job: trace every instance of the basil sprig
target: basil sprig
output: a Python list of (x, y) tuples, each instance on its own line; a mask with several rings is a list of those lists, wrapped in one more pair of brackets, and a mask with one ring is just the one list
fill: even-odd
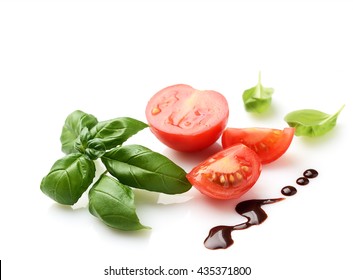
[(263, 87), (261, 83), (261, 73), (259, 72), (258, 78), (258, 82), (256, 86), (251, 88), (244, 91), (242, 96), (244, 105), (247, 112), (263, 113), (268, 110), (270, 106), (272, 101), (272, 97), (274, 90), (275, 89), (271, 88)]
[(179, 194), (189, 190), (192, 186), (185, 177), (186, 172), (172, 161), (166, 157), (145, 147), (138, 145), (121, 146), (125, 141), (135, 134), (148, 126), (144, 122), (131, 118), (118, 118), (100, 122), (92, 115), (76, 110), (68, 116), (63, 127), (60, 139), (62, 146), (62, 151), (67, 155), (54, 163), (48, 174), (42, 179), (40, 187), (42, 192), (60, 204), (69, 205), (74, 205), (93, 182), (95, 175), (95, 160), (100, 159), (112, 177), (104, 173), (91, 189), (89, 193), (89, 211), (109, 226), (124, 230), (134, 230), (148, 228), (140, 224), (135, 210), (133, 193), (131, 187), (170, 194)]
[(336, 113), (331, 115), (317, 110), (309, 109), (298, 110), (288, 113), (284, 118), (288, 125), (295, 128), (295, 136), (304, 136), (315, 137), (324, 135), (335, 127), (338, 117), (342, 110), (343, 110), (344, 106), (342, 106)]

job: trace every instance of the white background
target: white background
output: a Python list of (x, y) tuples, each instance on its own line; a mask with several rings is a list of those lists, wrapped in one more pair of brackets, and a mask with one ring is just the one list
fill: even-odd
[[(0, 1), (0, 117), (1, 190), (0, 195), (0, 255), (3, 279), (104, 279), (117, 277), (103, 275), (108, 266), (137, 268), (144, 267), (186, 268), (196, 271), (199, 266), (250, 266), (253, 274), (243, 279), (352, 279), (351, 263), (352, 251), (352, 183), (351, 176), (353, 48), (352, 37), (353, 31), (352, 2), (298, 1), (288, 2), (218, 1)], [(333, 131), (318, 139), (295, 138), (287, 153), (272, 165), (265, 166), (258, 184), (241, 199), (281, 197), (280, 190), (284, 185), (293, 184), (306, 168), (316, 168), (321, 174), (307, 186), (298, 188), (298, 193), (282, 202), (265, 207), (269, 217), (265, 224), (232, 234), (236, 244), (226, 250), (211, 251), (204, 248), (203, 241), (211, 227), (221, 224), (236, 224), (244, 220), (232, 210), (238, 201), (221, 202), (208, 199), (194, 189), (180, 196), (172, 197), (136, 191), (137, 209), (142, 223), (151, 226), (153, 230), (134, 233), (119, 232), (106, 227), (88, 212), (86, 193), (75, 207), (61, 207), (40, 192), (39, 183), (55, 161), (62, 156), (59, 139), (62, 126), (67, 115), (77, 109), (93, 114), (100, 120), (124, 116), (145, 120), (144, 111), (146, 103), (154, 93), (165, 87), (177, 83), (186, 83), (198, 89), (214, 89), (225, 95), (230, 105), (229, 127), (257, 126), (282, 128), (286, 126), (283, 117), (292, 110), (310, 108), (333, 113), (346, 104)], [(272, 111), (264, 116), (255, 116), (245, 112), (241, 98), (242, 91), (256, 85), (259, 70), (262, 74), (262, 85), (275, 88)], [(164, 147), (147, 129), (129, 140), (165, 154), (188, 171), (199, 162), (218, 149), (217, 145), (201, 153), (184, 155)], [(195, 273), (191, 276), (168, 279), (208, 279)]]

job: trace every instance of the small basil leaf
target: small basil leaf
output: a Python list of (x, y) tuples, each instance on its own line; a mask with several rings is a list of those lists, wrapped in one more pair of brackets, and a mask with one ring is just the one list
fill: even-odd
[(126, 145), (114, 149), (108, 152), (101, 158), (108, 171), (121, 182), (132, 187), (170, 194), (176, 194), (188, 191), (192, 186), (186, 178), (186, 172), (180, 167), (166, 157), (145, 147), (138, 145)]
[(75, 149), (82, 154), (86, 155), (89, 159), (94, 160), (105, 154), (106, 148), (102, 140), (103, 139), (95, 138), (92, 139), (92, 135), (91, 134), (88, 130), (88, 128), (84, 128), (75, 142)]
[(87, 114), (79, 110), (73, 112), (66, 118), (65, 123), (62, 129), (60, 140), (62, 145), (62, 151), (66, 154), (74, 153), (75, 149), (74, 145), (77, 138), (80, 134), (82, 130), (86, 127), (90, 129), (98, 123), (97, 119), (93, 115)]
[(85, 148), (85, 153), (90, 159), (94, 160), (104, 155), (106, 151), (106, 148), (102, 140), (100, 139), (90, 139), (88, 143), (86, 150)]
[(92, 182), (95, 175), (95, 166), (94, 162), (88, 159), (84, 155), (77, 153), (73, 154), (69, 154), (55, 162), (47, 176), (44, 177), (41, 182), (40, 188), (44, 194), (61, 204), (72, 205), (76, 203)]
[(242, 96), (244, 105), (246, 110), (246, 111), (251, 112), (262, 113), (268, 110), (271, 104), (272, 100), (272, 95), (275, 89), (271, 88), (267, 88), (262, 86), (261, 81), (261, 73), (259, 73), (258, 80), (258, 84), (254, 87), (251, 88), (244, 91)]
[(126, 117), (121, 117), (123, 118), (118, 118), (110, 120), (97, 123), (90, 131), (93, 137), (96, 138), (102, 139), (103, 142), (107, 150), (108, 150), (122, 144), (124, 142), (133, 135), (140, 131), (148, 126), (147, 124), (138, 120), (132, 118)]
[(84, 154), (89, 142), (92, 138), (92, 136), (87, 127), (86, 127), (82, 129), (82, 130), (74, 143), (74, 146), (75, 150), (83, 154)]
[(89, 191), (89, 209), (90, 213), (100, 219), (102, 222), (111, 227), (126, 231), (137, 230), (148, 228), (141, 224), (137, 215), (134, 203), (134, 194), (130, 188), (122, 184), (117, 180), (106, 175), (102, 175)]
[(343, 110), (344, 106), (342, 106), (339, 111), (334, 114), (330, 115), (320, 111), (311, 109), (306, 109), (294, 111), (286, 115), (284, 119), (290, 127), (295, 127), (295, 136), (307, 136), (312, 137), (321, 136), (325, 134), (334, 128), (336, 124), (339, 113)]

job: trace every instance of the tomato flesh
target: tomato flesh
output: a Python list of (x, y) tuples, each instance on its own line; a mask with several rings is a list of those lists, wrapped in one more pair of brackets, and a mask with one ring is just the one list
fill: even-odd
[(186, 176), (190, 183), (202, 193), (212, 198), (221, 199), (235, 199), (240, 197), (250, 189), (257, 181), (260, 175), (262, 167), (260, 160), (256, 153), (245, 145), (239, 144), (223, 150), (210, 157), (191, 170)]
[(261, 160), (262, 164), (267, 164), (276, 160), (280, 157), (286, 152), (290, 145), (292, 141), (294, 135), (295, 129), (290, 127), (289, 127), (282, 130), (278, 129), (266, 128), (228, 128), (223, 132), (222, 139), (222, 144), (223, 148), (227, 148), (233, 145), (241, 143), (247, 146), (257, 153)]
[(173, 149), (185, 152), (190, 152), (203, 149), (213, 144), (221, 135), (226, 126), (228, 120), (229, 110), (227, 101), (223, 95), (215, 91), (207, 90), (197, 90), (188, 85), (178, 84), (163, 89), (155, 94), (149, 101), (146, 107), (146, 117), (151, 130), (161, 142)]

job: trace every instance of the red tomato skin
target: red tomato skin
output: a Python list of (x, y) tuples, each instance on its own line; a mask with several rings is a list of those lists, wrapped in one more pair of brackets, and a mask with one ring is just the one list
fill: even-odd
[[(257, 181), (262, 171), (262, 165), (260, 160), (256, 153), (249, 148), (242, 144), (234, 145), (215, 154), (199, 164), (190, 171), (186, 176), (190, 183), (203, 194), (214, 199), (224, 200), (237, 199), (239, 198), (252, 188)], [(218, 174), (219, 178), (228, 178), (228, 183), (230, 176), (233, 176), (233, 182), (237, 173), (243, 174), (243, 179), (237, 182), (221, 185), (218, 179), (213, 180), (213, 174)], [(249, 174), (245, 174), (243, 170), (244, 166), (249, 170)], [(212, 165), (219, 166), (212, 171)], [(227, 165), (218, 164), (223, 161)]]
[[(175, 150), (183, 152), (195, 152), (207, 148), (217, 141), (221, 136), (228, 122), (229, 110), (227, 101), (223, 95), (215, 91), (208, 90), (200, 91), (197, 90), (188, 85), (178, 84), (163, 89), (156, 93), (149, 101), (146, 107), (146, 117), (151, 131), (162, 143)], [(211, 120), (206, 124), (197, 124), (193, 123), (194, 128), (189, 129), (182, 127), (172, 126), (166, 123), (167, 121), (174, 112), (167, 111), (173, 109), (166, 108), (168, 109), (161, 108), (166, 111), (166, 113), (153, 115), (154, 108), (159, 108), (161, 100), (167, 95), (170, 99), (173, 98), (173, 94), (178, 96), (180, 99), (187, 98), (195, 92), (205, 94), (198, 100), (205, 104), (204, 100), (210, 99), (209, 106), (214, 106), (211, 101), (216, 98), (219, 108), (214, 108), (216, 117), (211, 112), (206, 116)], [(200, 105), (195, 101), (195, 107)], [(186, 115), (189, 111), (182, 112)], [(199, 121), (197, 117), (195, 121)], [(216, 118), (213, 122), (212, 118)]]
[[(243, 144), (247, 146), (256, 152), (261, 160), (262, 164), (268, 164), (278, 159), (286, 152), (290, 145), (294, 136), (295, 128), (287, 127), (282, 130), (278, 129), (266, 128), (258, 128), (228, 128), (223, 132), (222, 137), (222, 147), (227, 148), (233, 145), (238, 144)], [(262, 146), (265, 149), (261, 149)]]

